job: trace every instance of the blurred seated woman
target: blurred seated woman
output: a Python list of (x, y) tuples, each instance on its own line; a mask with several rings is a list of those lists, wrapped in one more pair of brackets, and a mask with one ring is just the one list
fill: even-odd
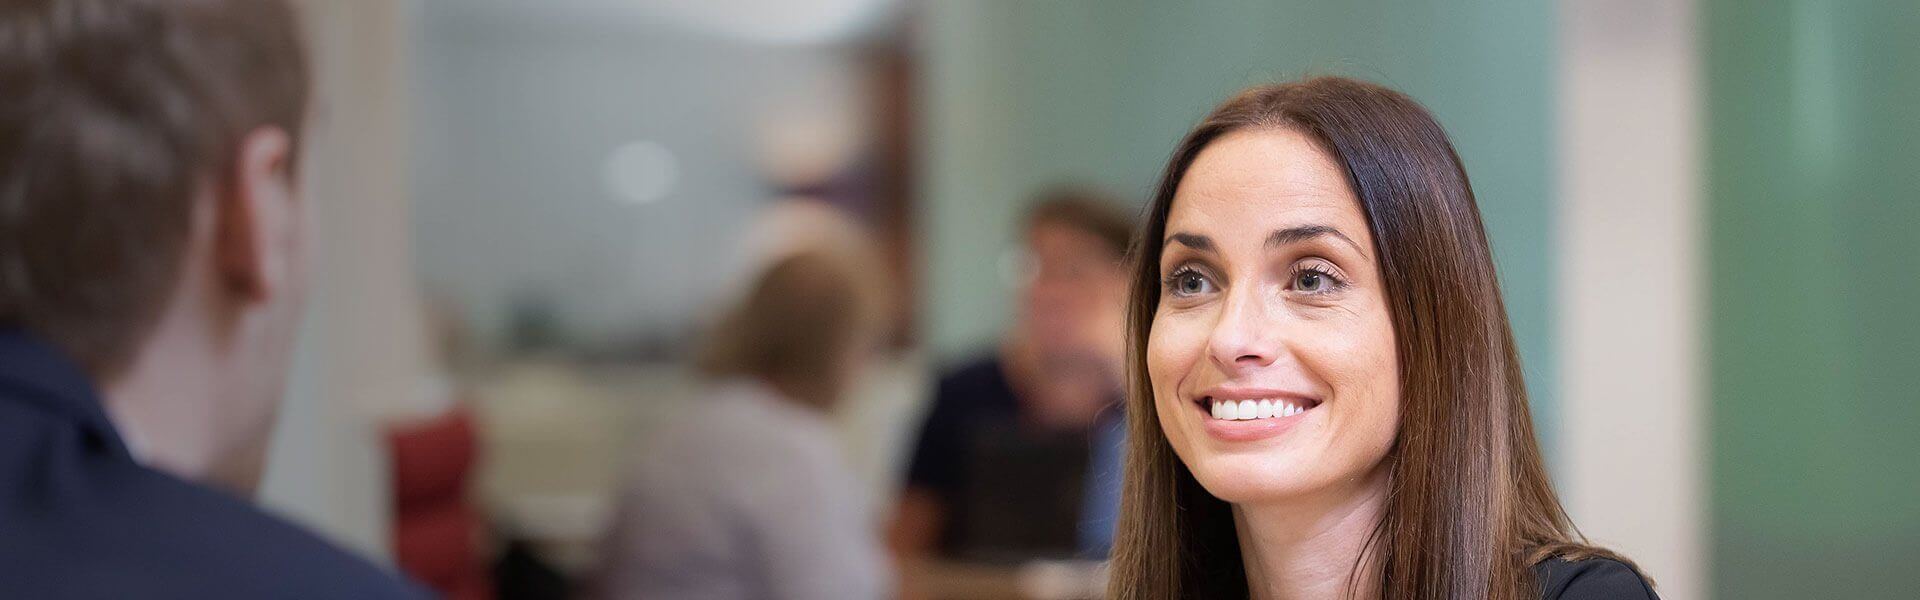
[(1486, 234), (1466, 174), (1443, 129), (1412, 98), (1375, 85), (1337, 77), (1248, 89), (1216, 108), (1175, 148), (1137, 238), (1129, 320), (1131, 445), (1109, 597), (1127, 600), (1181, 598), (1654, 599), (1649, 583), (1625, 559), (1586, 544), (1565, 514), (1545, 473)]
[(709, 384), (680, 421), (657, 429), (660, 433), (642, 443), (618, 499), (597, 591), (607, 598), (744, 599), (872, 599), (889, 595), (891, 585), (878, 527), (860, 505), (859, 486), (842, 453), (829, 414), (881, 340), (884, 309), (878, 271), (849, 253), (822, 247), (792, 249), (763, 270), (715, 329), (699, 365)]

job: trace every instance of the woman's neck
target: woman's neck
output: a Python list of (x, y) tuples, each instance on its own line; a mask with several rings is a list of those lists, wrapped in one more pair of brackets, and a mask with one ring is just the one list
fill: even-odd
[(1233, 512), (1251, 599), (1258, 600), (1369, 598), (1378, 596), (1381, 583), (1377, 549), (1367, 548), (1368, 542), (1384, 515), (1387, 487), (1387, 469), (1384, 464), (1356, 485), (1301, 499), (1262, 504), (1234, 504)]

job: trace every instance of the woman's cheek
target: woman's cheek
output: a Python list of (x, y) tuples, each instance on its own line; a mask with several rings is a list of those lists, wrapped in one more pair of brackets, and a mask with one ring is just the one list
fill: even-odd
[(1359, 422), (1353, 424), (1361, 435), (1355, 436), (1357, 441), (1364, 440), (1364, 451), (1372, 459), (1381, 459), (1390, 447), (1397, 431), (1401, 404), (1397, 354), (1390, 325), (1384, 323), (1385, 317), (1383, 313), (1377, 322), (1370, 321), (1353, 328), (1344, 336), (1338, 378), (1360, 410), (1355, 411)]
[(1166, 396), (1169, 392), (1171, 377), (1171, 358), (1167, 351), (1164, 328), (1156, 327), (1150, 335), (1147, 347), (1147, 367), (1150, 384), (1155, 396), (1156, 403), (1167, 400)]
[(1152, 328), (1148, 336), (1147, 353), (1149, 371), (1157, 387), (1169, 383), (1165, 377), (1183, 369), (1186, 352), (1184, 340), (1187, 335), (1187, 328), (1180, 318), (1163, 312), (1155, 318)]
[[(1148, 336), (1147, 353), (1148, 376), (1155, 394), (1156, 405), (1164, 409), (1169, 406), (1177, 408), (1181, 405), (1180, 391), (1182, 384), (1196, 365), (1196, 360), (1204, 353), (1205, 331), (1198, 331), (1192, 319), (1185, 315), (1170, 315), (1163, 313), (1156, 318)], [(1163, 417), (1171, 417), (1178, 412), (1162, 410)]]
[(1391, 335), (1381, 336), (1365, 316), (1349, 313), (1340, 318), (1300, 319), (1302, 326), (1293, 333), (1295, 355), (1310, 374), (1326, 386), (1331, 408), (1326, 451), (1331, 452), (1351, 468), (1382, 458), (1397, 428), (1398, 407), (1397, 376)]

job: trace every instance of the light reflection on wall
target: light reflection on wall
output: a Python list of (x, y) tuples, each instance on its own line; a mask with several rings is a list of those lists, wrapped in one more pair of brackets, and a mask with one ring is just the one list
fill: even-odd
[(428, 290), (461, 304), (481, 342), (507, 349), (520, 337), (573, 349), (642, 346), (640, 354), (674, 353), (697, 328), (698, 309), (712, 299), (729, 275), (724, 257), (758, 209), (805, 182), (858, 160), (867, 142), (866, 108), (859, 102), (867, 82), (857, 64), (860, 48), (893, 11), (888, 0), (821, 0), (802, 2), (718, 2), (569, 0), (535, 3), (500, 0), (426, 0), (421, 6), (415, 73), (414, 219), (416, 258)]

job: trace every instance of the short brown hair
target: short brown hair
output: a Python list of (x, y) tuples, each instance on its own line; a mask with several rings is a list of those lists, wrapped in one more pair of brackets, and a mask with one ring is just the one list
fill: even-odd
[(1090, 234), (1102, 241), (1117, 256), (1125, 256), (1135, 227), (1134, 213), (1122, 206), (1121, 202), (1102, 192), (1089, 187), (1063, 185), (1047, 189), (1037, 196), (1033, 205), (1028, 209), (1024, 222), (1027, 231), (1041, 225), (1059, 225)]
[(97, 377), (117, 376), (154, 325), (180, 271), (196, 198), (229, 185), (240, 140), (258, 127), (278, 126), (298, 141), (309, 93), (307, 58), (294, 11), (285, 0), (8, 0), (0, 9), (0, 135), (0, 325), (23, 328), (50, 339)]

